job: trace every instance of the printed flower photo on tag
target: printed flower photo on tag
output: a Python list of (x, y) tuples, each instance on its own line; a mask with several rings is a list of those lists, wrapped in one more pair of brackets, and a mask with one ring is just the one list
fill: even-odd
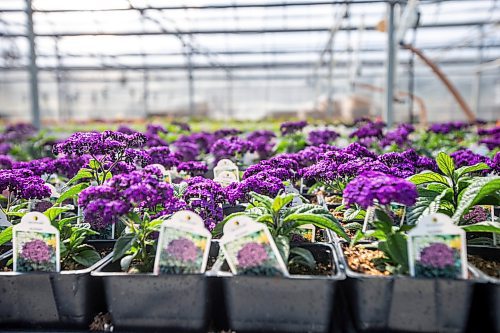
[(315, 242), (315, 238), (316, 230), (315, 226), (311, 224), (306, 224), (308, 225), (303, 225), (296, 229), (291, 235), (291, 241), (294, 242)]
[(170, 229), (167, 234), (163, 237), (160, 247), (159, 263), (158, 274), (191, 274), (202, 273), (204, 268), (204, 256), (208, 237), (191, 233), (187, 233), (181, 230)]
[(16, 231), (15, 237), (17, 238), (16, 247), (14, 250), (16, 254), (14, 265), (14, 270), (18, 272), (30, 272), (34, 271), (45, 272), (54, 272), (58, 271), (57, 244), (57, 235), (53, 233), (30, 231)]
[(276, 248), (271, 242), (268, 232), (264, 229), (260, 229), (241, 237), (233, 239), (233, 240), (223, 244), (228, 263), (234, 273), (241, 275), (251, 275), (280, 276), (286, 274), (286, 269)]
[(413, 236), (412, 241), (414, 258), (411, 258), (414, 262), (415, 277), (436, 278), (460, 278), (462, 275), (462, 262), (461, 257), (462, 241), (460, 235), (430, 235), (426, 236)]

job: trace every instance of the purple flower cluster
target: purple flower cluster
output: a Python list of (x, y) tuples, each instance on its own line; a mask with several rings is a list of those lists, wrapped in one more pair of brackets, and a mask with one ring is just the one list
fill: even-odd
[(420, 261), (423, 265), (435, 268), (442, 269), (454, 265), (454, 250), (445, 244), (441, 243), (433, 243), (423, 249), (420, 254)]
[(12, 167), (15, 162), (10, 156), (6, 155), (0, 155), (0, 169), (11, 169)]
[(32, 171), (34, 175), (41, 176), (45, 174), (52, 174), (56, 172), (56, 167), (53, 159), (46, 157), (48, 158), (37, 159), (29, 161), (25, 161), (15, 162), (12, 164), (12, 169), (26, 169)]
[(146, 137), (142, 133), (126, 134), (120, 132), (106, 131), (101, 133), (95, 132), (77, 132), (64, 141), (54, 146), (54, 152), (56, 155), (61, 154), (65, 154), (71, 156), (78, 156), (87, 155), (98, 156), (107, 155), (116, 160), (118, 155), (122, 154), (128, 148), (143, 146), (146, 141)]
[(194, 177), (187, 180), (188, 186), (182, 198), (186, 204), (187, 209), (194, 211), (200, 215), (203, 219), (207, 228), (211, 231), (223, 218), (223, 214), (222, 205), (226, 200), (224, 189), (217, 183), (212, 180), (201, 177)]
[(249, 192), (254, 192), (272, 197), (275, 197), (279, 192), (284, 190), (285, 188), (281, 179), (272, 175), (267, 171), (263, 171), (245, 179), (239, 183), (233, 183), (226, 187), (225, 190), (226, 196), (229, 203), (234, 204), (238, 201), (249, 201)]
[(0, 142), (22, 142), (32, 137), (36, 134), (37, 130), (33, 125), (25, 123), (20, 123), (16, 124), (8, 125), (0, 136)]
[(176, 260), (185, 262), (190, 261), (195, 261), (197, 257), (198, 250), (195, 244), (190, 240), (186, 238), (173, 239), (175, 240), (170, 241), (165, 250), (171, 256)]
[(339, 137), (338, 133), (332, 130), (326, 129), (322, 130), (316, 130), (309, 132), (308, 136), (308, 140), (310, 144), (314, 146), (318, 146), (322, 144), (329, 144), (335, 140)]
[(500, 147), (500, 126), (499, 126), (489, 129), (482, 129), (478, 130), (478, 134), (482, 136), (487, 136), (478, 141), (480, 142), (479, 143), (485, 144), (488, 148), (488, 149), (493, 150)]
[(244, 155), (247, 152), (254, 152), (255, 148), (254, 144), (251, 142), (238, 137), (231, 137), (228, 139), (220, 139), (215, 142), (211, 147), (210, 151), (214, 156), (216, 161), (223, 159), (230, 159), (234, 160), (235, 157)]
[(173, 150), (174, 150), (177, 157), (182, 161), (189, 161), (196, 160), (200, 152), (198, 145), (195, 143), (187, 141), (178, 141), (180, 140), (173, 142)]
[(250, 268), (259, 266), (263, 264), (268, 258), (268, 256), (264, 245), (255, 242), (251, 242), (246, 244), (238, 251), (237, 256), (238, 265), (243, 268)]
[(293, 122), (295, 121), (291, 121), (287, 122), (283, 122), (280, 126), (280, 131), (282, 136), (293, 134), (300, 131), (305, 127), (307, 126), (307, 122), (305, 121), (299, 121)]
[(270, 157), (275, 144), (274, 139), (276, 136), (274, 132), (267, 130), (259, 130), (252, 132), (247, 136), (247, 140), (253, 143), (255, 147), (255, 150), (258, 154), (260, 159), (264, 159)]
[(234, 128), (224, 128), (226, 129), (222, 129), (216, 130), (213, 134), (213, 135), (216, 140), (221, 139), (227, 137), (233, 136), (237, 136), (243, 132), (239, 130)]
[[(75, 176), (81, 168), (88, 164), (90, 157), (89, 155), (84, 155), (80, 156), (63, 156), (54, 160), (55, 173), (62, 176), (66, 177), (69, 179)], [(112, 171), (116, 173), (116, 168)]]
[(178, 127), (183, 131), (191, 132), (191, 128), (189, 124), (184, 122), (178, 121), (172, 121), (172, 123), (171, 124)]
[(358, 139), (371, 138), (381, 138), (383, 135), (383, 128), (385, 127), (385, 123), (381, 121), (378, 121), (374, 122), (368, 122), (349, 135), (350, 139), (351, 138), (357, 137)]
[(453, 159), (457, 168), (464, 166), (471, 166), (480, 163), (486, 163), (489, 167), (493, 164), (491, 159), (486, 156), (481, 155), (475, 153), (468, 149), (463, 149), (452, 153), (450, 155)]
[(410, 124), (402, 124), (392, 131), (387, 132), (379, 144), (383, 147), (389, 146), (392, 144), (396, 144), (399, 148), (409, 145), (409, 135), (416, 129)]
[(49, 245), (48, 245), (42, 240), (37, 239), (24, 243), (21, 252), (22, 257), (35, 263), (41, 263), (49, 261), (51, 258), (52, 251)]
[(177, 169), (179, 171), (184, 172), (190, 175), (191, 176), (201, 176), (206, 173), (208, 169), (207, 165), (203, 162), (195, 161), (190, 161), (186, 162), (182, 162), (178, 164)]
[(146, 151), (149, 156), (148, 160), (150, 164), (159, 164), (163, 166), (168, 170), (175, 166), (177, 166), (180, 162), (176, 154), (172, 153), (168, 147), (164, 146), (162, 147), (152, 147)]
[(457, 131), (463, 130), (469, 127), (471, 125), (467, 123), (460, 121), (455, 121), (453, 122), (439, 123), (433, 124), (429, 127), (429, 131), (438, 134), (448, 134)]
[(106, 181), (103, 185), (90, 187), (81, 192), (78, 203), (84, 209), (85, 220), (97, 229), (102, 229), (108, 225), (116, 222), (121, 216), (125, 215), (134, 208), (138, 208), (140, 212), (148, 211), (154, 214), (169, 214), (173, 212), (173, 207), (177, 208), (177, 200), (173, 195), (173, 190), (171, 185), (161, 180), (161, 175), (158, 169), (154, 168), (146, 168), (141, 171), (133, 171), (127, 174), (119, 174)]
[(51, 194), (51, 190), (39, 176), (34, 175), (32, 171), (25, 169), (16, 169), (12, 170), (0, 170), (0, 193), (6, 190), (16, 198), (28, 200), (31, 199), (37, 199), (48, 198)]
[(497, 152), (493, 158), (492, 160), (491, 167), (494, 173), (495, 173), (498, 175), (500, 175), (500, 152)]
[(264, 171), (267, 172), (271, 172), (271, 170), (277, 170), (272, 175), (283, 180), (291, 180), (295, 178), (295, 176), (299, 169), (299, 166), (297, 162), (283, 154), (284, 155), (279, 155), (268, 160), (264, 160), (247, 168), (242, 177), (244, 179), (248, 178), (257, 174)]
[(404, 179), (396, 177), (379, 172), (370, 171), (363, 173), (348, 183), (344, 191), (343, 195), (348, 205), (358, 204), (364, 208), (372, 206), (376, 203), (384, 205), (394, 202), (408, 206), (415, 204), (418, 194), (416, 187), (414, 184)]

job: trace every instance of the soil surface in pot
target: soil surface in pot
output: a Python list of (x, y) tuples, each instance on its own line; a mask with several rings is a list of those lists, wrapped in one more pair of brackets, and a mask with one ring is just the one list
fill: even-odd
[(500, 262), (492, 260), (488, 260), (484, 259), (479, 256), (475, 255), (468, 255), (468, 261), (483, 272), (488, 275), (495, 278), (500, 279)]
[(331, 263), (325, 263), (317, 262), (314, 268), (312, 269), (308, 267), (301, 265), (290, 265), (288, 268), (290, 274), (299, 275), (314, 275), (327, 276), (332, 275), (333, 269), (331, 268), (333, 268)]
[(378, 276), (387, 276), (392, 274), (385, 270), (380, 270), (384, 268), (376, 266), (376, 261), (384, 258), (384, 253), (378, 250), (366, 248), (358, 245), (351, 248), (346, 245), (343, 248), (346, 259), (349, 266), (353, 271), (364, 274)]

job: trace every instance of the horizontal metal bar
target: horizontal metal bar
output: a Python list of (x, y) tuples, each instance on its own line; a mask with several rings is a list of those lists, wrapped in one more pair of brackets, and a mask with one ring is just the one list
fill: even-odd
[[(39, 67), (39, 71), (90, 71), (113, 70), (188, 70), (188, 66), (171, 65), (168, 64), (164, 65), (144, 65), (110, 66), (106, 65), (100, 66), (80, 66), (44, 67)], [(193, 70), (215, 70), (252, 69), (259, 68), (263, 69), (280, 68), (314, 68), (315, 62), (275, 62), (273, 63), (254, 63), (232, 64), (221, 65), (216, 67), (209, 65), (193, 65)], [(461, 65), (470, 64), (477, 65), (477, 59), (469, 59), (457, 58), (440, 61), (441, 65)], [(366, 61), (361, 63), (361, 67), (378, 67), (383, 66), (384, 61)], [(0, 71), (22, 71), (27, 69), (27, 67), (0, 67)], [(348, 66), (349, 62), (337, 61), (336, 66), (341, 67)], [(402, 61), (398, 64), (403, 66), (408, 65), (408, 61)], [(493, 58), (483, 60), (486, 62), (496, 60)]]
[[(317, 6), (343, 4), (349, 3), (351, 5), (367, 5), (377, 3), (384, 3), (390, 1), (388, 0), (338, 0), (334, 1), (313, 1), (291, 2), (274, 2), (252, 3), (235, 3), (221, 4), (203, 5), (165, 6), (132, 7), (112, 8), (90, 9), (60, 9), (34, 10), (34, 12), (43, 13), (55, 13), (78, 12), (98, 12), (121, 11), (138, 10), (142, 11), (149, 10), (184, 10), (188, 9), (195, 10), (209, 10), (226, 9), (249, 8), (289, 7), (304, 6)], [(422, 0), (420, 4), (433, 4), (443, 2), (456, 1), (454, 2), (461, 1), (465, 2), (472, 0)], [(0, 12), (24, 12), (24, 9), (0, 9)], [(406, 0), (390, 0), (395, 3), (406, 3)], [(473, 0), (476, 1), (490, 1), (488, 0)]]
[[(188, 35), (211, 34), (256, 34), (279, 33), (297, 33), (320, 32), (328, 32), (332, 29), (329, 27), (315, 27), (311, 28), (289, 28), (285, 29), (281, 28), (263, 29), (215, 29), (174, 31), (170, 32), (156, 31), (134, 31), (112, 32), (70, 32), (48, 33), (37, 33), (35, 37), (67, 37), (90, 36), (144, 36), (167, 35)], [(447, 28), (473, 26), (480, 26), (490, 24), (499, 24), (500, 20), (494, 21), (481, 21), (451, 22), (419, 25), (419, 29), (434, 28)], [(27, 37), (27, 34), (15, 33), (0, 33), (0, 37), (5, 37), (9, 38), (18, 37)], [(352, 31), (360, 29), (357, 26), (341, 27), (339, 30), (346, 31)], [(365, 30), (376, 30), (375, 26), (365, 27)]]

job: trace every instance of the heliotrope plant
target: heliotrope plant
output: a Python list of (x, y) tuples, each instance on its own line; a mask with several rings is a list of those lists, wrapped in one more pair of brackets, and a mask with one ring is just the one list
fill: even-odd
[(314, 259), (312, 255), (308, 250), (297, 247), (290, 249), (290, 243), (292, 234), (297, 232), (297, 228), (306, 224), (312, 224), (320, 228), (329, 229), (345, 239), (349, 240), (349, 238), (340, 224), (327, 209), (321, 206), (309, 204), (303, 204), (292, 207), (289, 205), (297, 194), (279, 194), (274, 197), (275, 198), (253, 192), (249, 192), (250, 199), (245, 211), (232, 214), (227, 217), (220, 223), (215, 228), (212, 232), (214, 236), (218, 236), (222, 234), (223, 228), (226, 222), (232, 218), (238, 216), (247, 216), (258, 222), (263, 223), (267, 226), (277, 246), (284, 261), (285, 262), (301, 264), (308, 266), (314, 266)]
[(135, 149), (143, 146), (146, 141), (146, 137), (140, 133), (135, 133), (130, 135), (119, 132), (107, 131), (101, 133), (95, 132), (77, 132), (64, 141), (58, 144), (54, 148), (54, 154), (60, 154), (69, 157), (90, 155), (91, 159), (88, 164), (88, 167), (80, 170), (73, 180), (86, 178), (91, 179), (99, 185), (112, 176), (113, 169), (118, 163), (123, 162), (130, 164), (136, 163), (143, 165), (147, 165), (147, 154), (140, 150)]
[[(435, 158), (440, 172), (425, 171), (408, 178), (418, 186), (419, 197), (415, 206), (410, 209), (407, 215), (407, 221), (411, 224), (417, 223), (423, 216), (437, 212), (445, 214), (451, 217), (455, 224), (459, 225), (467, 231), (486, 232), (500, 232), (500, 225), (496, 222), (483, 222), (472, 224), (465, 216), (477, 205), (497, 205), (500, 201), (500, 176), (496, 175), (484, 176), (479, 175), (490, 169), (488, 165), (482, 162), (471, 165), (465, 165), (457, 169), (454, 160), (448, 155), (442, 152)], [(477, 158), (473, 155), (472, 162), (477, 162)]]
[(280, 125), (280, 129), (281, 135), (275, 148), (276, 153), (292, 153), (297, 152), (303, 149), (307, 144), (305, 135), (302, 130), (307, 126), (307, 121), (290, 121), (289, 122), (285, 122)]

